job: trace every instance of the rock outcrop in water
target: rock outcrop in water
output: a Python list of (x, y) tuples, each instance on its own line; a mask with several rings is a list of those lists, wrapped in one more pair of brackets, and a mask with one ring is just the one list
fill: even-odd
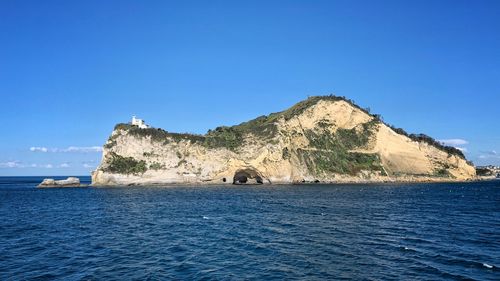
[(428, 181), (463, 181), (475, 177), (475, 169), (458, 149), (443, 146), (426, 135), (409, 135), (401, 129), (393, 128), (384, 123), (377, 115), (373, 115), (345, 98), (333, 96), (310, 97), (283, 112), (269, 114), (233, 127), (218, 127), (204, 135), (180, 134), (153, 128), (142, 129), (129, 124), (118, 124), (104, 147), (102, 162), (92, 174), (92, 185), (141, 185), (178, 183), (201, 184), (220, 184), (338, 182)]
[(40, 188), (45, 188), (66, 187), (79, 187), (81, 186), (79, 178), (73, 177), (69, 177), (65, 180), (56, 180), (49, 178), (43, 180), (37, 187)]

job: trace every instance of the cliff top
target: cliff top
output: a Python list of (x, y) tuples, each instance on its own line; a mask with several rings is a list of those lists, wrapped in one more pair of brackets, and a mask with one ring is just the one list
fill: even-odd
[[(200, 135), (187, 133), (178, 133), (168, 132), (159, 128), (152, 128), (142, 129), (132, 125), (121, 123), (116, 125), (114, 130), (125, 130), (132, 135), (144, 137), (150, 136), (154, 141), (163, 142), (175, 141), (178, 142), (183, 140), (202, 145), (208, 148), (225, 148), (235, 151), (243, 144), (246, 135), (251, 134), (263, 140), (271, 140), (277, 135), (278, 129), (277, 122), (282, 119), (286, 121), (300, 115), (309, 108), (321, 101), (329, 101), (333, 102), (342, 101), (346, 102), (350, 105), (373, 117), (375, 122), (383, 123), (388, 126), (394, 131), (411, 139), (418, 142), (424, 142), (448, 153), (459, 157), (465, 159), (464, 154), (459, 149), (443, 145), (432, 138), (424, 134), (410, 134), (402, 129), (385, 123), (380, 115), (376, 114), (371, 114), (369, 109), (362, 108), (353, 101), (345, 97), (330, 95), (325, 96), (314, 96), (302, 101), (283, 111), (258, 117), (252, 120), (233, 126), (221, 126), (209, 131), (204, 135)], [(108, 141), (106, 146), (113, 147), (113, 134)]]

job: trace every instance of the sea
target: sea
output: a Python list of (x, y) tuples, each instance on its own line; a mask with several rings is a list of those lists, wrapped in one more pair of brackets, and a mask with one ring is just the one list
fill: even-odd
[[(207, 186), (126, 187), (104, 187), (36, 189), (44, 177), (0, 177), (0, 280), (500, 280), (500, 181), (427, 184), (315, 185)], [(91, 178), (81, 177), (82, 183), (88, 183)]]

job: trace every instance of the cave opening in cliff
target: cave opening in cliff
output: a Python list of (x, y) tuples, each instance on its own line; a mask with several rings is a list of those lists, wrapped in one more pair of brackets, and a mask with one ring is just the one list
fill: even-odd
[(233, 178), (233, 184), (241, 185), (242, 184), (264, 184), (263, 179), (261, 175), (256, 171), (252, 169), (245, 169), (241, 170), (237, 170)]

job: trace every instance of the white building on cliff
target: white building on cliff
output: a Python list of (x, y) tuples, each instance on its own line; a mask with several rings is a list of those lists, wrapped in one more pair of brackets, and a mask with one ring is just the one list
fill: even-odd
[(132, 117), (131, 125), (137, 126), (142, 129), (146, 129), (150, 127), (149, 126), (145, 124), (145, 121), (141, 119), (137, 118), (136, 117), (135, 115), (133, 116)]

